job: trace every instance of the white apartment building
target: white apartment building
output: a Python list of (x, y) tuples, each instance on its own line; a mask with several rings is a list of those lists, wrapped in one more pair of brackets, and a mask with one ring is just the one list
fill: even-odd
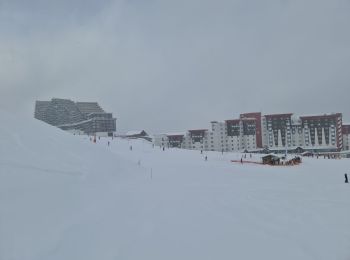
[(211, 124), (211, 130), (209, 133), (209, 138), (208, 143), (209, 145), (208, 150), (215, 151), (226, 151), (228, 150), (228, 146), (227, 141), (228, 141), (227, 130), (226, 124), (223, 122), (212, 121)]
[(341, 113), (308, 116), (294, 117), (290, 114), (281, 114), (265, 115), (262, 120), (263, 124), (264, 146), (271, 150), (286, 149), (292, 150), (298, 147), (308, 150), (321, 151), (330, 151), (332, 150), (337, 151), (341, 150), (343, 146), (342, 133), (342, 117)]
[(189, 130), (184, 137), (183, 141), (182, 148), (192, 150), (209, 150), (209, 146), (210, 134), (209, 130), (205, 129), (197, 129), (195, 130)]
[(231, 151), (238, 151), (253, 150), (257, 149), (256, 124), (255, 118), (241, 118), (243, 119), (231, 120), (226, 120), (225, 122), (211, 121), (211, 130), (203, 129), (189, 130), (186, 134), (180, 135), (163, 134), (154, 136), (154, 143), (156, 146), (171, 147), (178, 147), (193, 150), (216, 151), (224, 152)]
[(343, 149), (342, 123), (342, 115), (338, 113), (339, 114), (328, 114), (316, 116), (304, 116), (300, 117), (302, 122), (302, 126), (304, 133), (305, 147), (309, 148), (318, 149), (331, 149), (339, 151)]
[(158, 134), (153, 136), (153, 143), (155, 146), (164, 147), (168, 147), (168, 139), (167, 134)]

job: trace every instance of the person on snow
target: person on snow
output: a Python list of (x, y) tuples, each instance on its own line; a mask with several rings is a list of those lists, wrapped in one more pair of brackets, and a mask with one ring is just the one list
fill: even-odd
[(205, 156), (205, 160), (206, 162), (208, 158), (206, 157), (208, 156)]
[(348, 177), (346, 173), (344, 174), (345, 178), (345, 183), (348, 183)]

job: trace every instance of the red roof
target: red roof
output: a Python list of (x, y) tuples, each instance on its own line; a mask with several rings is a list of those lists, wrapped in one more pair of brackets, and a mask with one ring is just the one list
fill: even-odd
[(336, 113), (334, 114), (329, 114), (319, 115), (305, 116), (301, 116), (299, 117), (303, 120), (314, 119), (320, 119), (333, 118), (331, 119), (335, 118), (340, 117), (343, 115), (340, 113)]
[(261, 112), (253, 112), (251, 113), (244, 113), (239, 116), (242, 118), (256, 118), (261, 117)]
[(294, 114), (292, 113), (287, 113), (283, 114), (275, 114), (265, 115), (266, 118), (281, 118), (290, 117)]

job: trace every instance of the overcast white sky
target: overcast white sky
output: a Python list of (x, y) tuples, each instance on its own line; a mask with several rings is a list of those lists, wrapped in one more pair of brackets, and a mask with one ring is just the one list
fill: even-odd
[(39, 0), (0, 0), (0, 108), (7, 110), (12, 109), (32, 117), (35, 100), (48, 100), (55, 97), (84, 101), (98, 101), (104, 109), (115, 114), (119, 131), (142, 128), (154, 132), (178, 131), (196, 128), (208, 128), (210, 120), (223, 120), (237, 117), (239, 113), (260, 111), (266, 113), (292, 112), (299, 114), (342, 112), (346, 121), (350, 121), (350, 0), (217, 0), (124, 0), (59, 0), (55, 1)]

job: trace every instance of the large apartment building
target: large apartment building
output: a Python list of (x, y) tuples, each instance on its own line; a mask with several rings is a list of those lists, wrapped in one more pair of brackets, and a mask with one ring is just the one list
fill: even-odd
[(68, 99), (60, 99), (54, 98), (50, 101), (36, 101), (34, 117), (49, 124), (57, 127), (63, 130), (90, 135), (103, 135), (112, 136), (116, 129), (116, 120), (111, 113), (107, 113), (101, 108), (97, 102), (74, 102)]
[(263, 121), (264, 137), (265, 143), (265, 147), (281, 147), (292, 146), (292, 113), (286, 114), (279, 114), (265, 115), (262, 120)]
[(169, 135), (155, 136), (155, 145), (170, 147), (177, 147), (187, 149), (215, 151), (256, 151), (266, 149), (273, 151), (284, 151), (307, 150), (323, 152), (326, 151), (339, 151), (344, 149), (348, 150), (350, 145), (350, 125), (342, 125), (342, 113), (328, 114), (298, 117), (290, 113), (262, 115), (259, 113), (246, 113), (235, 119), (230, 119), (223, 122), (211, 121), (211, 129), (205, 129), (189, 130), (185, 134), (173, 136)]

